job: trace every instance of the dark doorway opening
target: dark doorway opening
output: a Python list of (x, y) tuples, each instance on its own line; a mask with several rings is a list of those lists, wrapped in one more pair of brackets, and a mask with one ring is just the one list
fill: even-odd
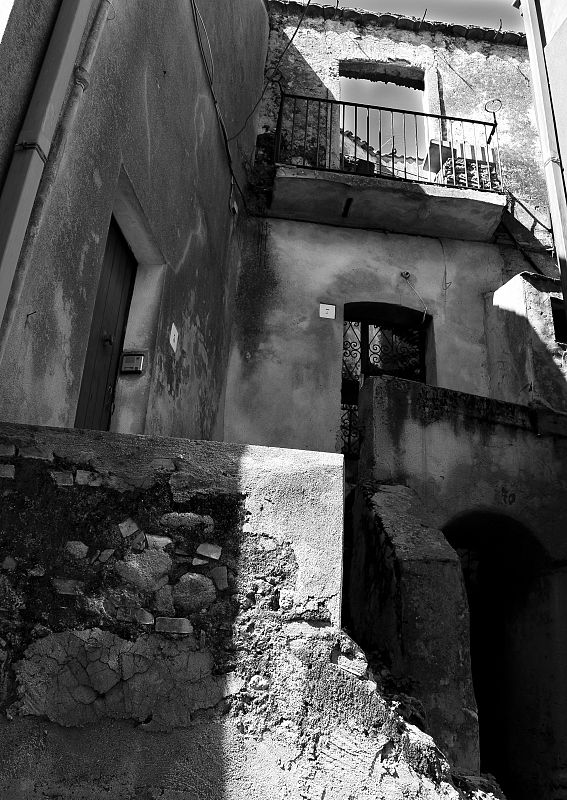
[(426, 340), (430, 317), (422, 312), (396, 305), (376, 302), (345, 303), (344, 313), (342, 374), (341, 393), (341, 424), (342, 452), (345, 457), (347, 476), (356, 468), (360, 449), (358, 415), (359, 391), (367, 377), (378, 375), (390, 375), (421, 382), (426, 381)]
[(545, 796), (537, 791), (538, 778), (533, 769), (538, 750), (544, 752), (547, 723), (543, 709), (545, 692), (545, 653), (549, 651), (547, 620), (548, 605), (542, 579), (546, 559), (544, 551), (527, 528), (512, 518), (491, 512), (475, 512), (455, 519), (444, 530), (447, 539), (460, 557), (470, 612), (470, 640), (473, 683), (478, 707), (481, 771), (495, 776), (509, 800), (526, 800)]
[(116, 382), (136, 272), (137, 263), (116, 221), (112, 218), (107, 239), (99, 285), (94, 308), (75, 422), (75, 427), (100, 430), (109, 430), (112, 415)]

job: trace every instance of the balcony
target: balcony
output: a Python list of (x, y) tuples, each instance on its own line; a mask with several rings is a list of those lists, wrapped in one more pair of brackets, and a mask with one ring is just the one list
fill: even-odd
[(503, 190), (496, 117), (489, 121), (469, 120), (297, 95), (282, 94), (276, 132), (275, 159), (277, 167), (270, 213), (274, 216), (340, 225), (479, 241), (489, 241), (499, 223), (506, 200)]

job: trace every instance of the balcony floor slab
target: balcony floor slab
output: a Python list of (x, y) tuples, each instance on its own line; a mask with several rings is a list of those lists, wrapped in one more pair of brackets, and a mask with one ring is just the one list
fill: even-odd
[(501, 219), (506, 203), (505, 195), (499, 193), (418, 183), (409, 181), (321, 171), (288, 166), (277, 166), (269, 215), (275, 217), (357, 228), (383, 230), (401, 233), (473, 241), (490, 241)]

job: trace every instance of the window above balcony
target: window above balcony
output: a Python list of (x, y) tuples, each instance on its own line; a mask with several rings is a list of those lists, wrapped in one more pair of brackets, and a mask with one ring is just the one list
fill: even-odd
[(271, 211), (271, 215), (356, 227), (372, 228), (425, 235), (484, 241), (491, 238), (500, 220), (505, 203), (495, 118), (487, 121), (462, 119), (405, 110), (298, 95), (283, 95), (281, 101), (276, 138), (275, 160), (277, 167)]

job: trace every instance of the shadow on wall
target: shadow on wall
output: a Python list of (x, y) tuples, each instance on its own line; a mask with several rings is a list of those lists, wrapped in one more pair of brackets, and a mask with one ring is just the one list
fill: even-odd
[[(276, 74), (276, 81), (270, 83), (261, 107), (259, 126), (262, 132), (258, 135), (255, 164), (255, 171), (261, 175), (267, 168), (268, 175), (274, 164), (277, 124), (282, 90), (287, 94), (312, 96), (326, 100), (336, 100), (333, 94), (287, 37), (283, 37), (283, 48), (288, 45), (284, 58)], [(329, 116), (317, 119), (318, 111), (296, 106), (285, 110), (283, 121), (283, 147), (289, 155), (299, 149), (300, 139), (303, 150), (324, 163), (331, 134), (331, 121), (338, 140), (338, 118)], [(279, 55), (270, 50), (271, 59), (266, 66), (267, 73), (278, 63)], [(267, 183), (271, 187), (271, 179)]]
[[(472, 680), (453, 668), (448, 685), (428, 686), (423, 679), (454, 659), (461, 668), (468, 657), (467, 635), (459, 641), (457, 623), (443, 627), (448, 609), (459, 609), (462, 582), (448, 581), (451, 561), (437, 540), (442, 528), (462, 560), (461, 572), (468, 592), (471, 617), (472, 677), (479, 708), (481, 769), (493, 772), (513, 798), (554, 800), (566, 786), (567, 697), (562, 678), (567, 668), (567, 639), (563, 622), (567, 605), (565, 526), (567, 522), (567, 483), (564, 466), (567, 455), (567, 416), (551, 412), (545, 402), (527, 407), (384, 376), (372, 379), (362, 392), (363, 449), (357, 503), (380, 522), (346, 528), (345, 569), (349, 574), (350, 589), (343, 598), (345, 620), (365, 650), (382, 649), (387, 665), (402, 662), (426, 708), (449, 708), (438, 699), (460, 679), (464, 688)], [(555, 389), (554, 403), (567, 403), (565, 380), (551, 354), (523, 315), (495, 308), (508, 343), (516, 345), (513, 361), (504, 341), (494, 342), (517, 372), (531, 368), (545, 374)], [(438, 560), (436, 580), (411, 583), (423, 570), (433, 570)], [(430, 662), (411, 671), (416, 654)], [(398, 607), (388, 579), (403, 601)], [(399, 504), (409, 490), (408, 510)], [(526, 341), (532, 349), (526, 358)]]
[(565, 326), (560, 324), (565, 312), (561, 309), (554, 311), (552, 295), (561, 297), (559, 281), (533, 273), (522, 272), (512, 278), (486, 299), (485, 323), (492, 396), (499, 399), (546, 409), (553, 412), (567, 413), (567, 367), (565, 361), (567, 342), (561, 342), (565, 337)]
[[(460, 558), (469, 606), (472, 673), (479, 718), (481, 772), (494, 773), (508, 797), (527, 800), (539, 794), (554, 766), (546, 747), (550, 720), (541, 717), (541, 708), (549, 707), (548, 687), (553, 686), (554, 663), (549, 656), (552, 651), (551, 633), (554, 622), (546, 554), (528, 529), (511, 517), (490, 512), (477, 511), (452, 519), (444, 529), (445, 536)], [(537, 777), (532, 774), (530, 784), (526, 785), (523, 766), (526, 751), (531, 753)], [(534, 738), (540, 742), (539, 752), (535, 751)]]

